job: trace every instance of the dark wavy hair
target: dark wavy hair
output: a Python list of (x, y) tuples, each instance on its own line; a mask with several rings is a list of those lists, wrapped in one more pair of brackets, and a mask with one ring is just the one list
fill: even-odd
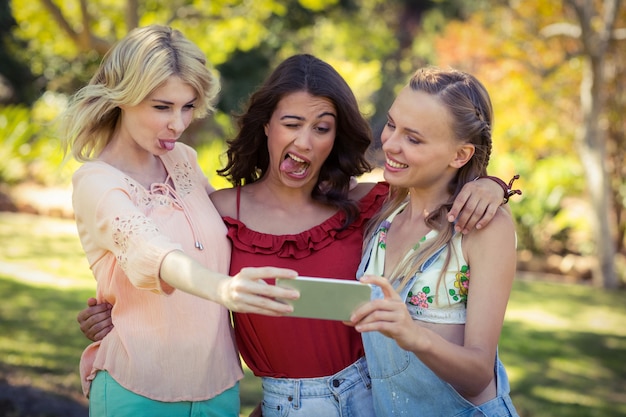
[(372, 166), (365, 156), (371, 141), (372, 133), (368, 123), (360, 112), (355, 96), (346, 82), (331, 65), (309, 54), (299, 54), (287, 58), (273, 71), (256, 92), (251, 95), (244, 113), (236, 116), (239, 132), (234, 139), (227, 141), (228, 149), (226, 153), (228, 160), (224, 168), (216, 172), (226, 178), (236, 187), (252, 183), (263, 177), (268, 170), (269, 154), (264, 127), (269, 121), (280, 100), (287, 95), (297, 92), (306, 92), (314, 96), (331, 100), (337, 112), (336, 135), (331, 152), (321, 168), (317, 184), (312, 193), (312, 199), (338, 208), (346, 213), (346, 221), (344, 227), (351, 223), (359, 214), (356, 202), (349, 200), (348, 195), (351, 177), (360, 175), (371, 170)]

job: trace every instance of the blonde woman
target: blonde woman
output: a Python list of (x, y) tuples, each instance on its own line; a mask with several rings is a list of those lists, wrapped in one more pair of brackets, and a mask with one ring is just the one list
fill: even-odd
[(243, 376), (230, 322), (228, 310), (274, 315), (286, 314), (291, 309), (271, 298), (298, 296), (293, 292), (263, 284), (262, 278), (279, 276), (294, 277), (295, 271), (276, 268), (244, 269), (234, 277), (229, 277), (230, 246), (224, 225), (208, 196), (213, 190), (197, 164), (196, 154), (190, 147), (177, 142), (192, 120), (209, 114), (219, 89), (218, 79), (208, 70), (204, 54), (179, 32), (168, 27), (154, 25), (134, 30), (112, 48), (89, 83), (76, 94), (65, 116), (65, 147), (83, 164), (73, 176), (73, 203), (80, 239), (97, 283), (97, 302), (111, 304), (112, 329), (108, 335), (84, 350), (80, 365), (84, 393), (90, 397), (90, 417), (144, 415), (153, 417), (200, 416), (239, 416), (239, 381)]

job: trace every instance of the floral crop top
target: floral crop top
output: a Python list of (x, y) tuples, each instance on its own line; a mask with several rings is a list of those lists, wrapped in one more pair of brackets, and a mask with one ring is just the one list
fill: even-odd
[[(462, 247), (462, 234), (456, 233), (452, 239), (451, 245), (452, 251), (446, 273), (440, 281), (441, 270), (446, 259), (447, 247), (441, 249), (426, 261), (418, 273), (408, 282), (407, 286), (399, 291), (401, 295), (406, 296), (406, 305), (413, 319), (435, 323), (450, 324), (465, 324), (466, 318), (466, 308), (470, 274), (469, 267), (463, 256)], [(383, 276), (387, 233), (396, 215), (406, 207), (405, 203), (380, 224), (364, 256), (361, 267), (363, 274)], [(438, 232), (432, 230), (407, 253), (407, 257), (417, 250), (425, 242), (437, 236)]]

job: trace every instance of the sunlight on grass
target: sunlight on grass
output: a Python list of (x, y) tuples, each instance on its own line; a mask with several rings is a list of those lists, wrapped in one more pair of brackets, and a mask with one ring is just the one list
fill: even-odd
[(589, 407), (598, 407), (602, 405), (602, 399), (576, 391), (568, 390), (567, 388), (551, 387), (537, 387), (533, 389), (533, 394), (539, 397), (554, 403), (570, 404), (579, 406), (581, 405)]
[(531, 306), (519, 307), (512, 306), (508, 308), (506, 315), (506, 320), (512, 322), (516, 321), (520, 322), (531, 323), (538, 329), (545, 330), (553, 330), (592, 331), (609, 335), (615, 334), (626, 336), (626, 327), (622, 325), (624, 321), (624, 315), (622, 311), (613, 309), (609, 307), (595, 306), (592, 314), (589, 314), (587, 309), (579, 308), (577, 313), (572, 313), (563, 311), (559, 313), (547, 311), (546, 306), (541, 306), (529, 307)]
[(587, 378), (591, 380), (598, 380), (606, 378), (611, 378), (613, 372), (609, 369), (605, 368), (599, 363), (591, 358), (578, 358), (578, 360), (574, 361), (569, 357), (555, 358), (548, 361), (547, 374), (546, 376), (557, 379), (562, 379), (574, 376), (581, 378)]
[(0, 212), (0, 239), (3, 243), (3, 249), (0, 253), (0, 273), (29, 281), (35, 284), (69, 287), (76, 286), (95, 288), (95, 282), (93, 278), (79, 240), (74, 220), (48, 218), (34, 215)]
[(626, 380), (626, 331), (623, 325), (626, 315), (626, 305), (623, 301), (623, 291), (609, 291), (588, 286), (535, 281), (517, 280), (514, 285), (500, 341), (500, 353), (511, 381), (512, 398), (521, 416), (545, 417), (560, 416), (597, 416), (620, 415), (626, 406), (623, 398), (614, 393), (623, 391)]
[(527, 323), (531, 323), (539, 329), (545, 330), (554, 329), (561, 329), (570, 325), (570, 321), (565, 317), (561, 317), (557, 315), (551, 314), (542, 309), (538, 308), (534, 309), (527, 306), (525, 308), (517, 310), (513, 308), (509, 307), (506, 314), (506, 320), (510, 322), (514, 321), (518, 321)]
[(515, 284), (507, 310), (506, 317), (507, 322), (517, 322), (531, 324), (537, 329), (546, 330), (567, 330), (579, 332), (589, 331), (611, 335), (626, 336), (626, 328), (623, 324), (626, 317), (626, 305), (623, 301), (623, 293), (618, 291), (608, 291), (581, 285), (541, 282), (534, 282), (533, 285), (542, 291), (528, 291), (528, 282), (518, 280)]

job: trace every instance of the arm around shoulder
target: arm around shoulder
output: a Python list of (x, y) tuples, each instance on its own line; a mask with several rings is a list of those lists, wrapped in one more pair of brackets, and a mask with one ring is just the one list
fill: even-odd
[(357, 201), (360, 200), (370, 192), (377, 184), (372, 182), (358, 182), (355, 186), (350, 189), (349, 194), (350, 199)]

